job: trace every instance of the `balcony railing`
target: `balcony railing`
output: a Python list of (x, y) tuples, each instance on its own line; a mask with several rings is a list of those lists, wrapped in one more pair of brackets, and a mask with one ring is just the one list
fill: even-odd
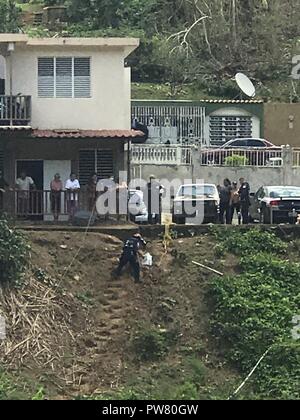
[(8, 96), (0, 95), (0, 126), (26, 126), (30, 124), (31, 118), (31, 96), (25, 96), (21, 95), (13, 96)]
[[(55, 194), (48, 190), (32, 190), (28, 191), (12, 190), (8, 190), (3, 193), (0, 190), (0, 214), (4, 213), (13, 218), (20, 219), (52, 221), (55, 217), (58, 221), (67, 221), (69, 217), (80, 211), (88, 212), (95, 211), (96, 197), (91, 197), (89, 193), (84, 189), (76, 193), (65, 191)], [(119, 211), (119, 204), (114, 205), (114, 200), (109, 212), (110, 216), (118, 216)], [(120, 197), (116, 191), (110, 199), (116, 200)], [(123, 212), (124, 205), (120, 208)]]
[(137, 165), (141, 164), (164, 165), (192, 165), (192, 150), (190, 147), (172, 146), (138, 145), (132, 145), (132, 164)]

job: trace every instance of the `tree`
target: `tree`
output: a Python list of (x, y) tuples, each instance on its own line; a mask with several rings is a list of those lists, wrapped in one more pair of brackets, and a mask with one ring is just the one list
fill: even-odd
[(20, 9), (16, 6), (15, 1), (11, 0), (0, 0), (0, 31), (1, 33), (10, 32), (18, 32), (20, 23)]

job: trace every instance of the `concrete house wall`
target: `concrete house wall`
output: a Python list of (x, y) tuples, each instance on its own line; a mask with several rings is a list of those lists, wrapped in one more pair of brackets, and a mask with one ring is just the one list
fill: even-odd
[[(42, 129), (87, 129), (91, 130), (102, 129), (130, 129), (130, 69), (124, 67), (124, 60), (138, 45), (138, 39), (74, 39), (70, 38), (58, 39), (31, 40), (24, 36), (24, 42), (16, 42), (14, 50), (7, 59), (7, 74), (10, 74), (10, 66), (12, 66), (12, 90), (14, 94), (30, 95), (32, 99), (32, 127)], [(91, 57), (91, 97), (82, 99), (76, 98), (38, 98), (38, 61), (38, 57)], [(10, 93), (9, 77), (6, 86), (6, 94)]]
[(266, 103), (264, 106), (265, 132), (265, 137), (277, 145), (288, 145), (295, 147), (300, 147), (300, 103), (291, 104), (283, 103)]

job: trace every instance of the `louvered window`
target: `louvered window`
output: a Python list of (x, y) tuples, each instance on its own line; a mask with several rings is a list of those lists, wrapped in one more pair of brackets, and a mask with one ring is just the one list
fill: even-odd
[(232, 139), (239, 138), (252, 138), (252, 118), (247, 116), (210, 116), (210, 143), (213, 145), (221, 145), (228, 141)]
[(42, 98), (89, 98), (91, 95), (91, 74), (90, 57), (64, 57), (52, 58), (44, 57), (38, 59), (38, 95)]
[(81, 150), (79, 154), (79, 176), (81, 185), (86, 185), (88, 182), (92, 174), (96, 173), (100, 179), (108, 179), (113, 176), (114, 172), (113, 151), (109, 149), (98, 149), (96, 150)]
[(39, 97), (45, 98), (50, 97), (55, 97), (54, 81), (55, 83), (54, 72), (54, 58), (40, 58), (38, 61), (38, 93)]
[(74, 96), (77, 98), (85, 98), (90, 97), (90, 89), (91, 91), (90, 84), (90, 58), (75, 58), (74, 61)]

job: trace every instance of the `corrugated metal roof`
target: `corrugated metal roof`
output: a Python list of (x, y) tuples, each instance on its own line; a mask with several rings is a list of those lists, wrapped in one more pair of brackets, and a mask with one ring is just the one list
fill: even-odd
[(113, 139), (118, 138), (122, 139), (127, 138), (129, 139), (132, 138), (144, 137), (145, 135), (142, 131), (132, 130), (38, 130), (36, 129), (32, 131), (31, 136), (33, 138), (59, 138), (63, 139), (66, 138), (79, 139), (86, 138), (92, 138)]

